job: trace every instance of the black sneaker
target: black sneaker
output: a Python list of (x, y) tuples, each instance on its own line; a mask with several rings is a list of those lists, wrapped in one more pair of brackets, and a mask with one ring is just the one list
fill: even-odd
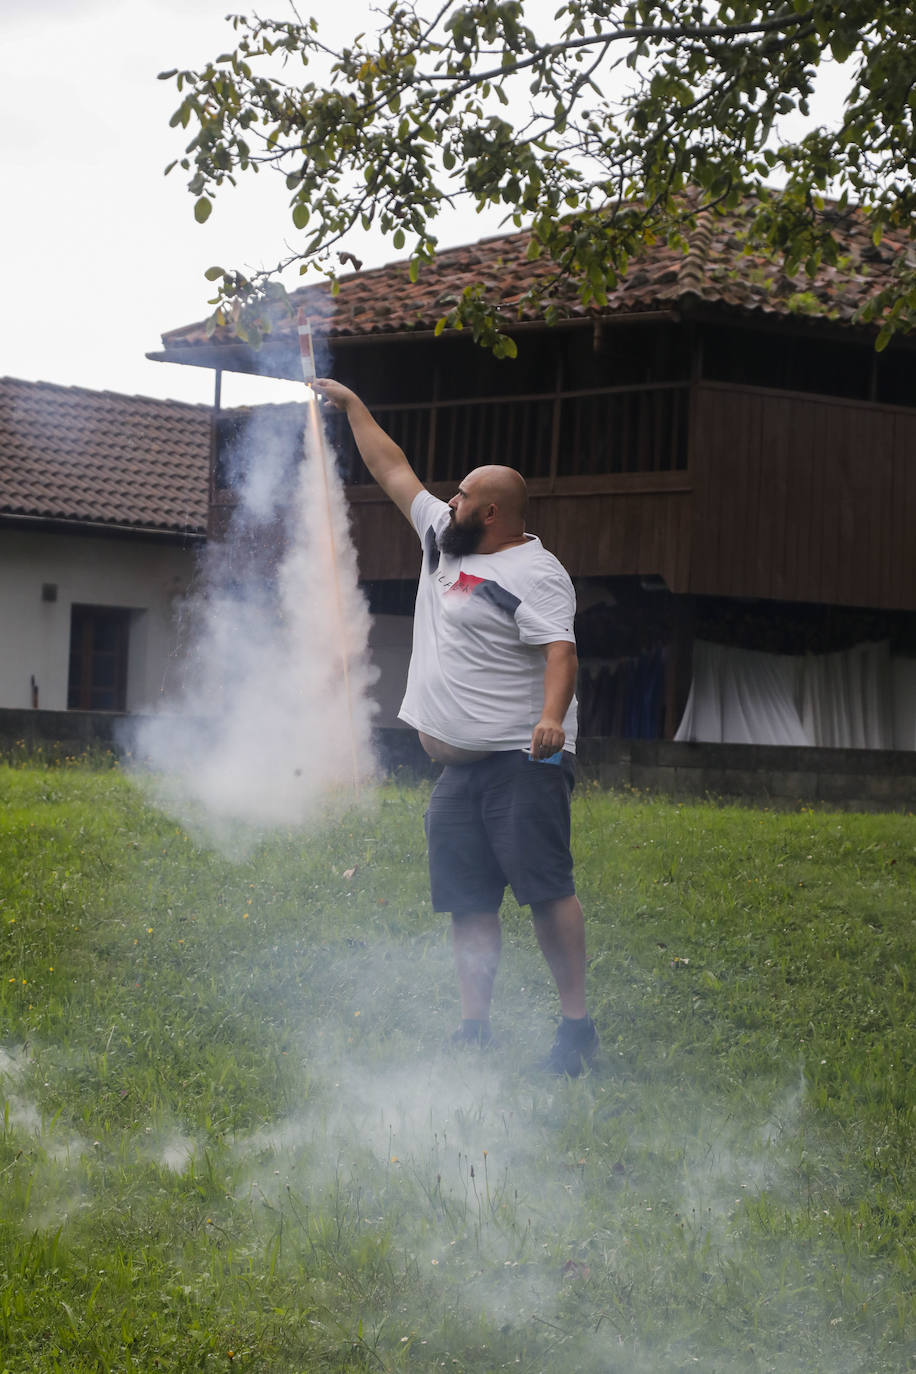
[(460, 1048), (465, 1046), (479, 1048), (488, 1048), (494, 1044), (494, 1037), (488, 1021), (484, 1021), (467, 1019), (463, 1020), (459, 1028), (452, 1034), (450, 1043), (454, 1047)]
[(542, 1069), (557, 1076), (565, 1075), (575, 1078), (591, 1065), (600, 1045), (600, 1039), (596, 1028), (590, 1017), (574, 1020), (563, 1017), (558, 1027), (551, 1050), (541, 1064)]

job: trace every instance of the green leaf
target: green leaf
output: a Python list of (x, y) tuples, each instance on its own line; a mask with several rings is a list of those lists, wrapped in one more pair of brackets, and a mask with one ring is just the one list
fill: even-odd
[(298, 201), (293, 208), (292, 213), (292, 219), (295, 227), (300, 230), (304, 230), (308, 225), (310, 218), (310, 210), (308, 205), (302, 201)]
[(399, 251), (404, 248), (405, 240), (405, 235), (402, 229), (398, 228), (394, 233), (392, 242), (395, 249)]
[(206, 270), (204, 274), (206, 280), (213, 282), (226, 275), (225, 270), (218, 266), (212, 266)]
[(855, 49), (855, 42), (845, 35), (835, 34), (830, 42), (830, 47), (833, 58), (837, 63), (841, 64), (847, 61)]
[(196, 222), (203, 224), (209, 217), (213, 209), (212, 201), (205, 197), (202, 197), (195, 202), (194, 209), (194, 215)]

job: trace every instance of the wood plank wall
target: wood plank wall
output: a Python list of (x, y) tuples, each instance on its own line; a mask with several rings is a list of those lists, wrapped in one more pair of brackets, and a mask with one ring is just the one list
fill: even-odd
[[(560, 560), (572, 576), (661, 575), (672, 590), (687, 591), (691, 524), (690, 492), (685, 473), (657, 474), (531, 482), (528, 526)], [(420, 560), (418, 540), (408, 524), (377, 488), (348, 487), (352, 527), (359, 558), (359, 577), (367, 580), (417, 577)], [(455, 493), (452, 486), (432, 483), (430, 489), (445, 500)]]
[(628, 485), (608, 481), (589, 494), (568, 489), (573, 483), (558, 479), (552, 492), (532, 493), (528, 525), (574, 577), (603, 576), (661, 576), (672, 591), (687, 591), (690, 564), (691, 494), (684, 474), (672, 475), (672, 482), (652, 484), (645, 476)]
[[(916, 410), (844, 399), (701, 381), (691, 389), (688, 470), (561, 475), (530, 480), (531, 507), (528, 525), (574, 576), (662, 576), (673, 593), (758, 598), (892, 609), (916, 609)], [(374, 484), (346, 488), (363, 580), (412, 579), (419, 573), (419, 547), (412, 529)], [(224, 534), (232, 504), (231, 493), (219, 493), (211, 506), (211, 538)], [(429, 484), (445, 500), (454, 493), (454, 484)]]
[(916, 609), (916, 412), (906, 408), (703, 382), (694, 393), (690, 472), (694, 492), (690, 590), (693, 594), (767, 598), (893, 609)]

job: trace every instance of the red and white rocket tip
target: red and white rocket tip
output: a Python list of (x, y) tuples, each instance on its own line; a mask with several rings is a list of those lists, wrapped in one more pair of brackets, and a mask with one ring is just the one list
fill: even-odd
[(297, 318), (298, 335), (300, 359), (304, 381), (308, 385), (316, 378), (317, 374), (315, 362), (311, 324), (310, 320), (305, 311), (300, 309)]

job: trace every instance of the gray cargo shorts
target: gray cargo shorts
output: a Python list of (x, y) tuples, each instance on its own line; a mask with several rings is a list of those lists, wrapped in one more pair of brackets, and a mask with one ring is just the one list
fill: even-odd
[(449, 912), (456, 918), (472, 913), (497, 911), (508, 884), (520, 906), (566, 898), (575, 892), (570, 844), (570, 797), (575, 781), (575, 757), (565, 750), (559, 763), (533, 762), (522, 749), (496, 752), (477, 763), (445, 766), (432, 794), (425, 818), (432, 900), (436, 912)]

